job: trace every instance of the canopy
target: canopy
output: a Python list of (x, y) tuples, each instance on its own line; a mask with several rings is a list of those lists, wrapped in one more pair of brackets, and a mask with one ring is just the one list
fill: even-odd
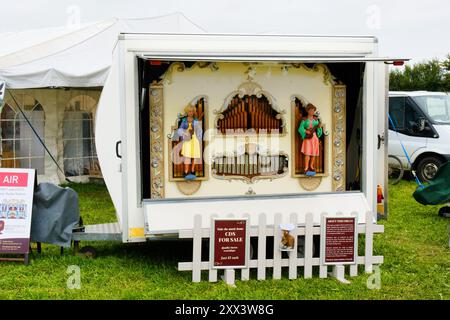
[(81, 25), (73, 28), (65, 27), (33, 30), (0, 34), (0, 81), (6, 81), (7, 88), (14, 89), (52, 87), (94, 87), (103, 86), (112, 62), (112, 53), (118, 38), (119, 33), (142, 33), (146, 32), (159, 33), (206, 33), (203, 29), (192, 22), (181, 13), (175, 13), (169, 15), (149, 18), (135, 19), (120, 19), (116, 18), (99, 22)]

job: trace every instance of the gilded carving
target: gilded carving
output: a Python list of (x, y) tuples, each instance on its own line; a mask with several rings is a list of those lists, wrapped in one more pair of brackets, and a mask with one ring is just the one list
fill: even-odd
[(307, 191), (312, 191), (318, 188), (322, 180), (322, 178), (321, 176), (318, 176), (314, 177), (308, 177), (300, 178), (299, 181), (300, 184), (303, 189)]
[(332, 133), (332, 191), (345, 191), (346, 185), (346, 134), (345, 130), (346, 126), (346, 85), (333, 85), (333, 95), (332, 106), (333, 110), (332, 115), (333, 122)]
[(201, 180), (192, 180), (188, 181), (177, 181), (176, 184), (179, 191), (185, 195), (189, 196), (194, 194), (200, 189), (202, 182)]
[(150, 151), (150, 173), (151, 195), (151, 199), (159, 199), (164, 198), (164, 147), (163, 124), (163, 87), (158, 84), (150, 84), (150, 142), (151, 146)]

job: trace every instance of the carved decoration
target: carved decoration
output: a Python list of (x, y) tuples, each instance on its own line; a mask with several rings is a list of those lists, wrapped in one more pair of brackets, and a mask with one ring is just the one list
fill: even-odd
[(308, 177), (300, 178), (299, 181), (300, 184), (303, 189), (307, 191), (312, 191), (318, 188), (322, 180), (322, 177), (320, 176), (317, 176), (313, 177)]
[(346, 134), (345, 130), (346, 126), (346, 85), (333, 85), (332, 116), (333, 121), (332, 134), (332, 187), (333, 191), (345, 191), (346, 185)]
[(330, 71), (326, 64), (322, 64), (322, 63), (315, 64), (311, 67), (306, 66), (304, 63), (293, 63), (292, 66), (296, 68), (302, 68), (308, 71), (311, 71), (318, 72), (322, 71), (323, 75), (323, 81), (325, 85), (334, 85), (336, 84), (336, 80)]
[(215, 120), (215, 127), (219, 129), (219, 120), (224, 119), (223, 111), (226, 111), (231, 102), (232, 99), (237, 96), (240, 98), (244, 98), (244, 96), (256, 96), (257, 98), (266, 97), (272, 109), (277, 112), (276, 119), (281, 120), (281, 128), (282, 134), (286, 134), (286, 120), (284, 116), (287, 110), (280, 109), (274, 97), (270, 95), (270, 93), (262, 89), (260, 85), (255, 82), (250, 80), (242, 83), (237, 89), (229, 94), (225, 99), (221, 109), (217, 110), (216, 108), (212, 113), (216, 115)]
[(246, 191), (245, 195), (251, 196), (252, 195), (256, 195), (256, 192), (254, 191), (252, 187), (249, 187), (248, 191)]
[(193, 180), (189, 181), (177, 181), (176, 184), (179, 191), (185, 195), (189, 196), (194, 194), (200, 189), (202, 181), (198, 180)]
[(171, 84), (172, 82), (172, 76), (174, 71), (181, 72), (192, 69), (195, 67), (204, 68), (209, 67), (212, 71), (216, 71), (219, 69), (216, 63), (214, 62), (207, 62), (197, 61), (191, 66), (187, 68), (184, 62), (173, 62), (169, 67), (165, 73), (160, 77), (160, 83), (163, 84)]
[[(220, 157), (215, 156), (211, 165), (211, 173), (214, 178), (225, 180), (242, 180), (248, 184), (253, 184), (258, 180), (267, 179), (271, 180), (281, 178), (287, 175), (289, 170), (288, 167), (289, 159), (286, 153), (281, 152), (276, 155), (268, 155), (264, 156), (255, 154), (250, 154), (246, 153), (240, 156), (245, 158), (243, 161), (239, 161), (239, 156), (230, 157), (235, 160), (230, 162), (229, 164), (216, 162)], [(259, 167), (262, 162), (261, 158), (269, 159), (273, 159), (274, 157), (278, 157), (279, 161), (278, 165), (280, 169), (277, 172), (268, 170), (266, 172)], [(249, 159), (254, 156), (254, 160)]]
[(151, 199), (159, 199), (164, 198), (164, 147), (163, 124), (163, 87), (158, 84), (150, 84), (150, 98), (149, 96), (150, 106), (150, 167)]
[[(197, 61), (191, 67), (186, 67), (184, 62), (173, 62), (165, 73), (160, 77), (161, 81), (159, 82), (166, 84), (170, 84), (172, 81), (172, 75), (174, 71), (183, 72), (183, 71), (192, 69), (195, 67), (204, 68), (209, 67), (213, 71), (217, 71), (219, 68), (216, 62)], [(311, 71), (318, 72), (322, 71), (323, 75), (323, 80), (324, 84), (336, 85), (336, 79), (334, 78), (326, 64), (320, 63), (315, 64), (311, 67), (309, 67), (303, 63), (283, 63), (285, 64), (280, 64), (281, 68), (287, 70), (290, 68), (302, 68), (307, 71)], [(254, 77), (255, 71), (258, 65), (261, 65), (261, 63), (255, 62), (243, 62), (244, 65), (249, 67), (248, 68), (245, 73), (248, 80), (252, 80)]]

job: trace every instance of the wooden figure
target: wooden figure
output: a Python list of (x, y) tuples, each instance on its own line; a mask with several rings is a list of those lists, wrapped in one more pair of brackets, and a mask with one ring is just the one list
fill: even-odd
[(201, 123), (198, 119), (197, 112), (195, 106), (189, 105), (185, 108), (186, 116), (181, 119), (181, 122), (178, 130), (178, 134), (182, 141), (182, 145), (181, 154), (184, 158), (184, 176), (186, 180), (192, 180), (196, 179), (195, 168), (196, 162), (201, 161), (202, 153), (201, 145), (202, 133), (203, 135)]
[(303, 140), (302, 145), (301, 152), (304, 156), (304, 171), (307, 176), (313, 176), (316, 174), (316, 170), (315, 165), (316, 159), (319, 155), (319, 139), (323, 133), (322, 126), (321, 122), (319, 118), (316, 114), (317, 108), (313, 104), (309, 103), (306, 107), (307, 116), (301, 121), (298, 131), (301, 136)]

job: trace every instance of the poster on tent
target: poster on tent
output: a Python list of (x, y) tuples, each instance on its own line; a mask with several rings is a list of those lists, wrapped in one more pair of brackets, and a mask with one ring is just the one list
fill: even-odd
[(35, 177), (35, 169), (22, 169), (0, 168), (0, 254), (29, 254), (29, 248), (31, 225), (31, 220), (33, 197)]

